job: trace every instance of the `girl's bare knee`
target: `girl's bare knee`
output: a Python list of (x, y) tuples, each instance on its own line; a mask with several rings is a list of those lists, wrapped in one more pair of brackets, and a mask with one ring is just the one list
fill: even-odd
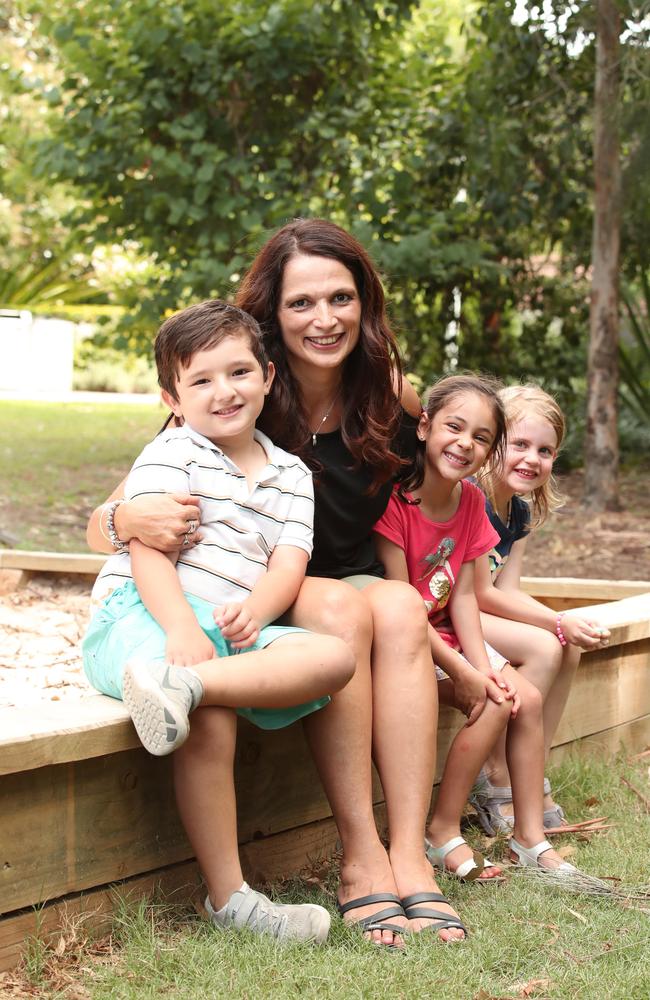
[(518, 684), (518, 691), (521, 702), (518, 717), (531, 721), (539, 719), (541, 725), (543, 706), (543, 696), (537, 687), (520, 677)]

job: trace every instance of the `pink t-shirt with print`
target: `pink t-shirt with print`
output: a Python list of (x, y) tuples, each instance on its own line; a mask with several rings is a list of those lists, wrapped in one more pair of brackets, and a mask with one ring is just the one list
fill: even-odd
[(428, 608), (430, 622), (448, 643), (455, 648), (460, 648), (445, 609), (462, 564), (471, 561), (488, 552), (499, 541), (499, 535), (492, 526), (485, 511), (485, 496), (476, 486), (463, 479), (460, 503), (455, 514), (446, 522), (434, 522), (421, 512), (419, 505), (409, 504), (400, 499), (396, 491), (392, 495), (385, 513), (373, 529), (401, 548), (405, 554), (410, 582), (420, 593)]

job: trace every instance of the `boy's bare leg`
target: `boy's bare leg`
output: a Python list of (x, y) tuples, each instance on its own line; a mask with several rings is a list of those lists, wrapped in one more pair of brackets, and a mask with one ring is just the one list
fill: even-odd
[[(390, 838), (390, 860), (400, 897), (404, 898), (415, 893), (440, 891), (424, 851), (424, 829), (430, 804), (435, 767), (438, 713), (437, 684), (429, 647), (427, 614), (422, 599), (412, 587), (399, 581), (379, 581), (362, 591), (372, 608), (374, 637), (372, 661), (373, 721), (373, 754), (385, 794)], [(443, 941), (464, 937), (462, 930), (446, 928), (438, 932)], [(409, 928), (415, 932), (433, 927), (429, 919), (416, 919), (409, 922)], [(432, 908), (455, 915), (453, 908), (436, 902)]]
[[(372, 706), (371, 699), (370, 650), (372, 639), (372, 624), (369, 606), (364, 596), (345, 583), (318, 578), (306, 578), (297, 600), (284, 619), (290, 624), (343, 638), (354, 652), (356, 659), (356, 671), (351, 681), (332, 697), (330, 705), (304, 719), (303, 726), (336, 823), (342, 848), (338, 897), (342, 904), (367, 895), (384, 892), (398, 894), (387, 853), (378, 836), (372, 805), (371, 747)], [(348, 920), (352, 922), (374, 914), (389, 905), (383, 902), (350, 911)], [(377, 944), (392, 945), (397, 940), (392, 932), (378, 930), (367, 936)], [(407, 925), (404, 918), (392, 917), (390, 923)]]
[(265, 648), (230, 657), (216, 659), (193, 665), (190, 669), (200, 677), (203, 687), (202, 706), (218, 705), (223, 707), (280, 708), (299, 704), (322, 697), (340, 689), (349, 681), (354, 669), (353, 653), (342, 640), (331, 636), (304, 635), (296, 633), (280, 638)]
[[(488, 699), (480, 717), (470, 726), (463, 726), (456, 735), (449, 751), (439, 789), (436, 805), (427, 833), (429, 839), (434, 846), (441, 846), (460, 833), (460, 818), (477, 775), (495, 742), (505, 731), (509, 721), (512, 703), (506, 700), (500, 705)], [(468, 845), (462, 845), (450, 852), (444, 862), (453, 870), (473, 856)], [(452, 680), (442, 680), (438, 684), (440, 702), (457, 708)]]
[(236, 740), (237, 718), (233, 709), (211, 707), (198, 709), (192, 714), (190, 734), (186, 742), (173, 756), (173, 765), (176, 799), (180, 816), (206, 881), (211, 902), (215, 909), (222, 908), (233, 893), (240, 888), (244, 880), (238, 853), (235, 794), (233, 770)]

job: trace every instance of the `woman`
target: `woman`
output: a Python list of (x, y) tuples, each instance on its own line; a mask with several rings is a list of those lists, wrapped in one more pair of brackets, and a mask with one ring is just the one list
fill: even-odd
[[(423, 834), (435, 764), (437, 717), (436, 683), (428, 645), (426, 612), (418, 595), (405, 583), (384, 580), (374, 552), (370, 529), (385, 510), (400, 463), (400, 438), (411, 446), (420, 406), (413, 388), (402, 379), (396, 344), (386, 319), (382, 286), (366, 251), (352, 236), (330, 222), (308, 219), (292, 221), (277, 232), (258, 253), (240, 288), (236, 303), (259, 321), (277, 375), (260, 425), (278, 445), (298, 453), (314, 469), (316, 497), (314, 553), (300, 595), (287, 617), (291, 624), (340, 636), (354, 648), (358, 666), (351, 682), (306, 723), (307, 736), (336, 821), (342, 846), (339, 905), (348, 920), (363, 923), (375, 944), (402, 945), (401, 937), (382, 922), (414, 931), (433, 929), (445, 941), (464, 937), (461, 923), (439, 892), (423, 850)], [(134, 537), (160, 549), (177, 548), (199, 511), (184, 498), (160, 497), (123, 502), (114, 512), (114, 528), (122, 542)], [(210, 752), (207, 739), (198, 752), (191, 739), (178, 754), (177, 773), (194, 787), (205, 782), (203, 810), (215, 809), (209, 795)], [(387, 854), (375, 828), (371, 789), (371, 748), (385, 794), (390, 841)], [(92, 548), (107, 549), (100, 530), (100, 508), (92, 516), (87, 537)], [(208, 846), (193, 843), (202, 868), (212, 863)], [(472, 852), (462, 846), (447, 860), (450, 866), (460, 865)], [(183, 816), (187, 830), (192, 830), (192, 816)], [(403, 911), (390, 896), (402, 900)]]

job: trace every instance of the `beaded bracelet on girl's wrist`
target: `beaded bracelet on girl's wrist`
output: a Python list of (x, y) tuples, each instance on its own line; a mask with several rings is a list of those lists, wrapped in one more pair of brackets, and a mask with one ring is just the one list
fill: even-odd
[[(124, 497), (110, 502), (104, 505), (100, 517), (100, 530), (104, 538), (111, 543), (118, 553), (128, 549), (128, 543), (121, 540), (116, 530), (114, 521), (116, 508), (124, 501)], [(106, 530), (104, 530), (102, 521), (105, 515), (106, 521)]]
[(561, 623), (564, 613), (563, 611), (557, 615), (555, 627), (555, 633), (559, 641), (562, 646), (567, 646), (567, 641), (563, 632)]

